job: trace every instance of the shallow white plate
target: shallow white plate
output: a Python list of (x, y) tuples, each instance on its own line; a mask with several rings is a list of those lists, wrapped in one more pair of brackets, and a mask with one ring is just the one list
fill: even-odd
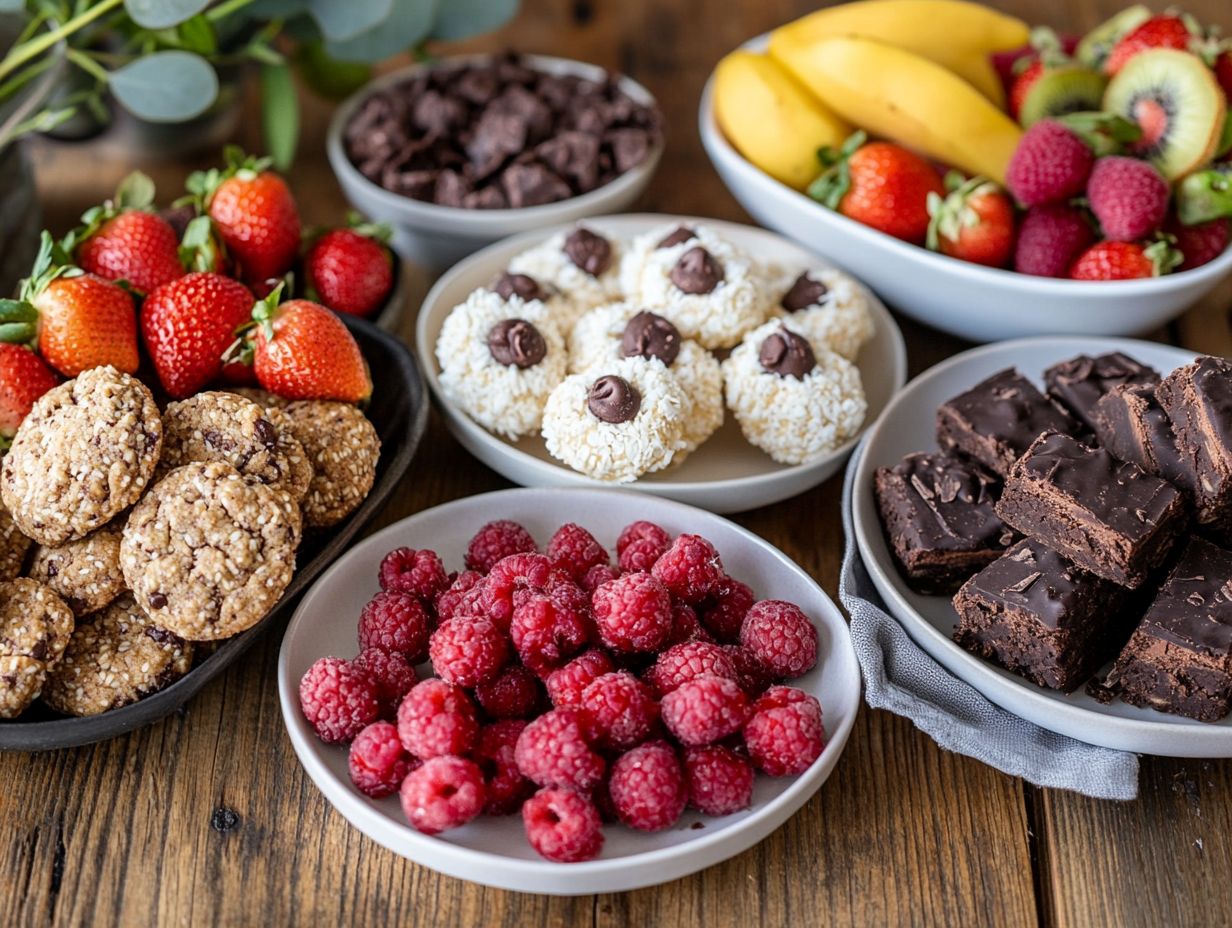
[[(344, 817), (374, 840), (398, 854), (446, 874), (504, 889), (561, 895), (622, 891), (665, 882), (697, 871), (742, 852), (765, 838), (805, 803), (831, 773), (846, 742), (860, 703), (860, 677), (846, 624), (837, 608), (811, 577), (773, 546), (727, 520), (682, 504), (622, 491), (523, 489), (491, 493), (453, 502), (419, 513), (370, 537), (342, 558), (310, 589), (289, 625), (281, 647), (278, 670), (281, 709), (294, 749), (309, 776)], [(298, 681), (315, 660), (330, 654), (350, 658), (356, 654), (356, 619), (364, 603), (378, 590), (377, 573), (381, 558), (392, 548), (405, 545), (436, 550), (449, 568), (460, 566), (469, 537), (483, 524), (497, 518), (515, 519), (525, 525), (542, 545), (564, 521), (577, 521), (611, 549), (622, 527), (636, 519), (652, 519), (671, 533), (697, 532), (715, 543), (728, 573), (750, 584), (759, 595), (795, 601), (814, 620), (819, 632), (819, 661), (814, 670), (792, 683), (816, 696), (823, 707), (828, 744), (819, 759), (800, 777), (779, 779), (757, 776), (751, 810), (723, 818), (709, 818), (689, 810), (672, 830), (647, 835), (615, 825), (605, 827), (605, 846), (600, 859), (578, 864), (555, 864), (539, 858), (525, 839), (520, 816), (481, 820), (437, 837), (424, 836), (406, 824), (396, 796), (374, 802), (353, 789), (348, 777), (346, 748), (321, 744), (304, 720), (298, 704)]]
[[(449, 401), (441, 391), (435, 344), (445, 317), (475, 289), (489, 283), (515, 255), (558, 231), (552, 229), (512, 237), (478, 252), (441, 277), (425, 299), (417, 324), (417, 349), (430, 386), (444, 414), (448, 428), (472, 454), (510, 480), (524, 486), (606, 487), (603, 483), (576, 472), (552, 458), (538, 434), (512, 442), (485, 430)], [(723, 427), (679, 466), (624, 486), (722, 513), (745, 511), (798, 495), (831, 477), (849, 456), (857, 438), (812, 464), (792, 466), (779, 464), (746, 441), (729, 410)], [(633, 214), (586, 219), (586, 225), (612, 236), (631, 237), (668, 224), (702, 224), (710, 226), (761, 261), (829, 268), (831, 263), (773, 233), (743, 225), (710, 219), (657, 214)], [(906, 380), (906, 354), (901, 332), (883, 304), (869, 292), (869, 303), (877, 331), (857, 359), (869, 405), (864, 427), (871, 423)]]
[(1042, 727), (1093, 744), (1123, 750), (1171, 756), (1214, 757), (1232, 756), (1232, 718), (1210, 725), (1116, 702), (1104, 706), (1081, 690), (1068, 696), (1030, 683), (960, 648), (950, 637), (957, 618), (949, 598), (921, 595), (911, 591), (899, 574), (881, 528), (873, 488), (874, 471), (880, 466), (891, 466), (911, 451), (935, 449), (934, 424), (937, 406), (999, 370), (1012, 366), (1042, 387), (1042, 372), (1054, 363), (1079, 355), (1121, 351), (1165, 374), (1194, 358), (1194, 353), (1172, 347), (1134, 340), (1057, 337), (1012, 341), (968, 351), (934, 367), (912, 381), (889, 407), (871, 432), (858, 464), (853, 495), (853, 522), (859, 549), (877, 590), (912, 638), (941, 664), (1003, 708)]

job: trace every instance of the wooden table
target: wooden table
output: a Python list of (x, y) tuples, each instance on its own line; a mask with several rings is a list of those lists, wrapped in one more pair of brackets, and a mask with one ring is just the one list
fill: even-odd
[[(834, 775), (800, 813), (758, 847), (695, 876), (630, 894), (563, 899), (540, 898), (484, 889), (415, 866), (369, 841), (331, 809), (297, 764), (279, 716), (274, 670), (280, 634), (270, 634), (175, 717), (126, 737), (83, 749), (0, 758), (0, 924), (307, 924), (684, 926), (932, 924), (943, 925), (1213, 925), (1232, 924), (1232, 762), (1143, 758), (1140, 799), (1125, 805), (1041, 789), (939, 748), (904, 719), (864, 708)], [(646, 209), (746, 220), (707, 163), (694, 128), (701, 83), (723, 51), (814, 6), (807, 0), (530, 0), (516, 23), (473, 46), (559, 53), (626, 70), (656, 93), (669, 120), (669, 148), (644, 204)], [(739, 516), (736, 520), (786, 551), (835, 595), (842, 545), (838, 478), (799, 499)], [(102, 199), (133, 165), (118, 143), (105, 139), (86, 145), (37, 146), (41, 192), (51, 225), (60, 231), (86, 206)], [(435, 414), (418, 458), (380, 525), (448, 500), (508, 485), (456, 445)], [(338, 222), (344, 206), (321, 147), (329, 106), (306, 98), (305, 135), (292, 179), (308, 224)], [(1204, 352), (1232, 354), (1230, 282), (1158, 337)], [(1116, 11), (1118, 0), (1002, 0), (1008, 11), (1080, 32)], [(903, 320), (913, 374), (964, 347), (960, 342)], [(176, 190), (192, 164), (145, 164), (167, 192)], [(1232, 29), (1225, 0), (1189, 0), (1190, 11)], [(260, 145), (248, 128), (240, 141)]]

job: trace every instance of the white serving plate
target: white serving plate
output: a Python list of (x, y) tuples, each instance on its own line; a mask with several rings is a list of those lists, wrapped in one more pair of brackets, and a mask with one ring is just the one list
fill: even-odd
[(869, 435), (854, 478), (853, 521), (856, 540), (870, 576), (889, 609), (916, 642), (947, 669), (1001, 707), (1044, 728), (1099, 746), (1144, 753), (1188, 757), (1232, 757), (1232, 718), (1214, 724), (1198, 722), (1115, 701), (1105, 706), (1081, 690), (1068, 695), (1038, 687), (960, 648), (950, 637), (958, 616), (947, 597), (917, 595), (900, 577), (881, 527), (873, 489), (874, 473), (879, 466), (891, 466), (911, 451), (936, 449), (934, 433), (935, 410), (940, 404), (1001, 369), (1013, 366), (1042, 388), (1042, 372), (1054, 363), (1079, 355), (1121, 351), (1165, 374), (1193, 359), (1195, 353), (1155, 343), (1121, 339), (1054, 337), (1012, 341), (968, 351), (937, 365), (912, 381), (889, 406)]
[[(609, 487), (552, 459), (538, 434), (513, 442), (487, 431), (450, 402), (441, 391), (435, 344), (446, 315), (475, 289), (490, 283), (515, 255), (562, 229), (573, 227), (571, 223), (559, 227), (516, 236), (486, 248), (455, 266), (438, 281), (425, 299), (417, 322), (417, 351), (448, 428), (468, 451), (510, 480), (524, 486)], [(722, 513), (743, 511), (791, 498), (825, 481), (843, 465), (856, 442), (856, 438), (814, 463), (792, 466), (779, 464), (746, 441), (729, 410), (724, 426), (680, 465), (624, 486)], [(587, 219), (585, 225), (613, 236), (630, 237), (669, 224), (707, 224), (761, 260), (829, 268), (832, 263), (771, 232), (743, 225), (704, 218), (656, 214), (634, 214)], [(868, 400), (867, 428), (906, 380), (906, 353), (901, 333), (885, 306), (870, 293), (870, 309), (877, 329), (873, 339), (863, 347), (857, 361)]]
[[(308, 591), (285, 633), (278, 664), (280, 703), (289, 736), (302, 765), (330, 803), (350, 822), (375, 841), (398, 854), (443, 873), (490, 886), (524, 892), (571, 895), (630, 890), (679, 878), (738, 854), (765, 838), (805, 803), (832, 772), (849, 734), (860, 704), (860, 678), (847, 627), (838, 609), (807, 573), (767, 542), (723, 518), (674, 502), (618, 491), (524, 489), (502, 491), (459, 500), (416, 514), (368, 538), (340, 560)], [(298, 681), (316, 659), (329, 655), (352, 657), (357, 652), (355, 622), (361, 608), (376, 590), (379, 560), (392, 548), (404, 545), (437, 550), (449, 568), (460, 565), (470, 536), (485, 522), (501, 517), (521, 521), (543, 545), (560, 523), (572, 520), (590, 529), (603, 544), (613, 547), (621, 527), (638, 518), (652, 519), (674, 534), (686, 531), (703, 534), (717, 546), (727, 570), (764, 596), (794, 600), (815, 620), (819, 634), (818, 667), (792, 684), (811, 692), (822, 704), (828, 743), (820, 758), (799, 778), (756, 778), (752, 809), (726, 818), (709, 818), (689, 810), (675, 827), (661, 833), (643, 834), (615, 825), (605, 827), (605, 847), (599, 859), (577, 864), (556, 864), (540, 859), (525, 840), (520, 816), (480, 820), (440, 836), (426, 837), (406, 824), (396, 796), (373, 802), (352, 787), (347, 774), (347, 748), (320, 743), (304, 720), (298, 702)]]
[[(728, 190), (759, 223), (819, 250), (863, 280), (896, 309), (927, 324), (969, 340), (984, 341), (1053, 334), (1120, 336), (1141, 334), (1156, 329), (1204, 297), (1232, 271), (1232, 246), (1214, 261), (1196, 269), (1143, 280), (1096, 282), (1041, 278), (952, 259), (902, 241), (829, 210), (797, 191), (780, 183), (743, 158), (725, 138), (713, 115), (713, 75), (702, 94), (699, 111), (700, 139)], [(764, 50), (769, 38), (761, 35), (743, 46), (754, 51)]]

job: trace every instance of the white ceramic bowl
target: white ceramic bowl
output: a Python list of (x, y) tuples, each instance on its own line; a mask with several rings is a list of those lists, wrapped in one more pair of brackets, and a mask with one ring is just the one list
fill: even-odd
[(919, 595), (910, 589), (897, 571), (881, 527), (873, 489), (874, 473), (879, 466), (894, 466), (907, 452), (935, 449), (934, 424), (937, 406), (997, 371), (1013, 365), (1039, 385), (1046, 367), (1082, 353), (1093, 355), (1119, 350), (1165, 374), (1193, 359), (1194, 353), (1155, 343), (1130, 340), (1056, 337), (1012, 341), (968, 351), (930, 369), (907, 385), (870, 432), (858, 462), (853, 493), (853, 525), (860, 552), (878, 593), (912, 639), (947, 669), (1001, 707), (1044, 728), (1090, 743), (1115, 749), (1171, 756), (1202, 757), (1232, 757), (1232, 717), (1217, 723), (1202, 723), (1130, 705), (1118, 700), (1104, 706), (1081, 690), (1067, 695), (1035, 685), (962, 649), (950, 637), (957, 618), (949, 597)]
[[(526, 486), (608, 487), (552, 459), (538, 434), (513, 442), (487, 431), (453, 404), (441, 392), (435, 346), (444, 318), (475, 289), (492, 281), (514, 255), (546, 238), (554, 229), (513, 237), (468, 258), (443, 275), (425, 299), (417, 324), (417, 349), (429, 382), (451, 432), (475, 456), (513, 482)], [(831, 477), (845, 462), (858, 437), (810, 465), (780, 465), (746, 441), (729, 410), (723, 427), (679, 466), (644, 477), (627, 486), (722, 513), (743, 511), (794, 497)], [(629, 237), (669, 224), (702, 224), (711, 226), (758, 259), (825, 268), (829, 262), (774, 234), (748, 226), (702, 218), (652, 214), (633, 214), (592, 219), (586, 225), (614, 236)], [(868, 400), (867, 428), (906, 380), (906, 354), (901, 333), (887, 309), (869, 293), (876, 334), (862, 349), (857, 361)]]
[[(847, 218), (774, 179), (743, 158), (726, 139), (713, 115), (713, 75), (703, 91), (699, 114), (700, 132), (704, 147), (727, 188), (757, 221), (824, 254), (863, 280), (896, 309), (920, 321), (969, 340), (983, 341), (1051, 334), (1123, 336), (1145, 333), (1166, 323), (1207, 294), (1232, 271), (1232, 248), (1210, 263), (1196, 269), (1143, 280), (1091, 282), (1034, 277), (949, 258), (899, 240)], [(744, 46), (761, 51), (768, 40), (764, 35)]]
[[(280, 704), (291, 742), (307, 773), (337, 811), (369, 837), (396, 853), (451, 876), (515, 891), (567, 895), (622, 891), (669, 881), (715, 864), (758, 843), (798, 810), (828, 777), (844, 747), (860, 704), (860, 676), (846, 625), (836, 606), (807, 574), (777, 549), (729, 521), (688, 506), (631, 493), (572, 490), (510, 490), (467, 498), (416, 514), (365, 540), (331, 568), (305, 596), (284, 637), (278, 665)], [(577, 521), (610, 548), (624, 524), (639, 518), (651, 519), (672, 533), (696, 532), (715, 542), (727, 570), (763, 595), (795, 601), (813, 619), (819, 630), (819, 662), (815, 669), (792, 683), (816, 696), (822, 704), (828, 743), (820, 758), (799, 778), (756, 778), (752, 809), (728, 817), (709, 818), (688, 810), (673, 828), (656, 834), (637, 833), (621, 826), (605, 826), (605, 847), (599, 859), (577, 864), (556, 864), (540, 859), (526, 841), (520, 816), (480, 820), (436, 837), (424, 836), (406, 824), (396, 796), (374, 802), (356, 791), (348, 779), (346, 748), (320, 743), (305, 721), (298, 704), (298, 681), (315, 660), (328, 655), (350, 657), (356, 653), (355, 620), (364, 603), (378, 590), (377, 569), (383, 554), (400, 545), (435, 549), (449, 566), (460, 566), (469, 536), (485, 522), (500, 517), (524, 523), (542, 544), (563, 521)]]
[[(394, 230), (393, 248), (406, 259), (434, 271), (440, 271), (485, 246), (516, 233), (553, 226), (596, 215), (621, 211), (631, 205), (644, 190), (657, 167), (664, 146), (660, 140), (645, 161), (607, 184), (585, 194), (554, 203), (517, 209), (474, 210), (441, 206), (392, 193), (362, 175), (346, 155), (343, 142), (344, 128), (361, 102), (375, 91), (404, 82), (424, 67), (454, 68), (469, 61), (481, 60), (491, 56), (475, 55), (452, 58), (436, 65), (418, 64), (390, 73), (369, 84), (339, 106), (330, 123), (326, 144), (329, 161), (349, 202), (374, 221), (388, 222)], [(598, 66), (561, 58), (528, 55), (523, 58), (534, 70), (601, 81), (608, 72)], [(633, 101), (655, 107), (653, 96), (642, 85), (623, 75), (618, 82), (620, 89)]]

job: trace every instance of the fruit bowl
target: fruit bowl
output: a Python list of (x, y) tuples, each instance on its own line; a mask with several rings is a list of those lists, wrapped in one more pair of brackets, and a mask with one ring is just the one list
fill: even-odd
[[(915, 319), (965, 339), (987, 341), (1047, 334), (1122, 336), (1146, 333), (1173, 319), (1216, 287), (1232, 270), (1232, 247), (1214, 260), (1196, 269), (1142, 280), (1089, 282), (1036, 277), (955, 260), (907, 243), (842, 216), (777, 181), (743, 158), (724, 137), (713, 114), (713, 74), (702, 94), (699, 113), (700, 134), (707, 153), (729, 191), (758, 222), (825, 255), (868, 284), (893, 307)], [(760, 52), (768, 45), (768, 35), (745, 42), (744, 48)]]

